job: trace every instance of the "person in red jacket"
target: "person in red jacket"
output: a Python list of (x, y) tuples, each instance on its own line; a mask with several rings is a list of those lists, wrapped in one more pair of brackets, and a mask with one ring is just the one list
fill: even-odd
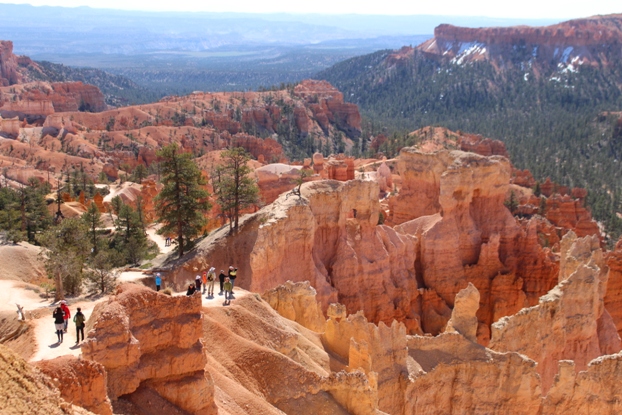
[(62, 300), (61, 302), (61, 306), (60, 306), (64, 314), (64, 331), (65, 333), (67, 332), (69, 317), (70, 319), (70, 311), (65, 300)]

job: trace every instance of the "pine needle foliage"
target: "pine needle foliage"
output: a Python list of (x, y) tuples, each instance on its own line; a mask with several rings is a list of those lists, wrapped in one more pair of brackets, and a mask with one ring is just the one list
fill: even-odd
[(207, 221), (205, 214), (211, 207), (208, 198), (209, 194), (203, 187), (206, 183), (199, 168), (193, 160), (191, 154), (182, 152), (176, 144), (170, 144), (157, 153), (161, 160), (161, 181), (164, 186), (161, 192), (155, 199), (156, 212), (158, 220), (163, 226), (157, 232), (161, 235), (176, 235), (175, 241), (178, 247), (179, 258), (192, 243), (193, 238), (200, 234)]
[(238, 231), (240, 211), (258, 203), (259, 197), (259, 190), (255, 180), (250, 176), (251, 170), (246, 163), (251, 159), (251, 155), (241, 147), (237, 147), (226, 150), (221, 153), (221, 157), (224, 162), (222, 166), (217, 167), (212, 174), (212, 183), (221, 211), (230, 219), (230, 230), (234, 232)]

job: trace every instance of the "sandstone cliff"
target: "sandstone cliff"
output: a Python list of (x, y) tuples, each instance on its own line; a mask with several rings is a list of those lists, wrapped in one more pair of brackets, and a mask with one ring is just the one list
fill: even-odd
[(253, 291), (263, 292), (287, 281), (309, 281), (318, 293), (318, 298), (325, 311), (329, 303), (339, 301), (352, 311), (362, 310), (370, 321), (391, 323), (395, 318), (404, 323), (412, 332), (420, 332), (419, 317), (416, 310), (420, 309), (415, 271), (415, 238), (398, 233), (386, 226), (379, 225), (378, 184), (373, 181), (354, 180), (346, 183), (328, 180), (307, 183), (302, 186), (302, 196), (281, 195), (277, 201), (261, 210), (243, 223), (243, 230), (235, 236), (227, 236), (227, 230), (222, 228), (206, 239), (196, 251), (179, 263), (173, 264), (171, 277), (180, 287), (190, 277), (194, 266), (202, 267), (207, 263), (215, 265), (217, 269), (225, 269), (232, 263), (239, 268), (237, 284)]
[(11, 350), (0, 344), (0, 379), (2, 386), (2, 392), (0, 402), (0, 413), (8, 415), (21, 415), (25, 414), (42, 415), (88, 415), (93, 413), (81, 408), (75, 407), (63, 400), (57, 388), (52, 381), (39, 370), (31, 366)]
[(546, 392), (551, 387), (560, 360), (573, 360), (575, 371), (585, 370), (589, 361), (602, 355), (620, 352), (620, 338), (611, 317), (605, 308), (603, 298), (606, 292), (607, 278), (607, 271), (598, 239), (594, 237), (577, 238), (574, 233), (570, 232), (562, 239), (559, 284), (545, 296), (541, 297), (538, 306), (524, 309), (516, 315), (503, 318), (492, 326), (492, 336), (489, 348), (500, 351), (516, 351), (538, 361), (538, 372), (542, 377), (543, 387)]
[[(619, 44), (622, 40), (622, 14), (613, 14), (572, 20), (545, 27), (532, 27), (520, 26), (514, 27), (468, 28), (444, 24), (435, 28), (434, 37), (418, 46), (416, 50), (428, 56), (432, 56), (459, 64), (481, 60), (491, 60), (497, 68), (502, 68), (514, 65), (513, 57), (521, 56), (525, 60), (529, 60), (537, 69), (548, 71), (582, 65), (607, 66), (621, 57), (620, 48), (610, 48), (609, 44)], [(400, 60), (397, 56), (390, 59), (391, 64), (399, 64)], [(401, 51), (398, 56), (412, 54), (409, 49)]]
[(0, 86), (6, 86), (18, 83), (22, 78), (21, 74), (18, 71), (18, 63), (17, 56), (13, 54), (13, 43), (10, 41), (0, 41)]
[[(299, 414), (302, 408), (309, 413), (368, 415), (383, 414), (378, 409), (377, 382), (373, 374), (367, 375), (361, 371), (342, 371), (338, 361), (324, 348), (320, 335), (282, 317), (258, 296), (248, 295), (233, 301), (232, 307), (207, 307), (203, 309), (204, 317), (203, 326), (208, 368), (214, 380), (216, 390), (215, 397), (219, 409), (229, 413)], [(281, 299), (290, 304), (301, 300), (301, 291), (297, 289), (293, 292), (289, 289), (282, 291), (283, 287), (278, 288)], [(286, 308), (278, 307), (282, 311), (292, 316)]]
[(171, 297), (131, 283), (119, 287), (116, 295), (111, 297), (109, 301), (96, 306), (87, 324), (88, 338), (82, 345), (83, 358), (97, 362), (105, 368), (107, 375), (107, 389), (109, 398), (113, 400), (136, 391), (140, 386), (150, 389), (180, 408), (194, 414), (216, 414), (213, 398), (213, 383), (210, 376), (204, 370), (206, 364), (202, 334), (201, 302), (199, 296), (189, 297)]
[(50, 378), (56, 387), (60, 390), (61, 396), (64, 400), (73, 404), (84, 408), (96, 414), (103, 415), (112, 415), (112, 408), (107, 395), (106, 380), (106, 371), (102, 365), (93, 361), (85, 359), (79, 359), (68, 356), (64, 356), (51, 360), (44, 360), (40, 361), (35, 364), (40, 370)]
[(622, 336), (622, 240), (619, 240), (616, 245), (614, 251), (608, 253), (606, 257), (607, 264), (609, 271), (607, 278), (607, 289), (605, 297), (604, 296), (605, 307), (610, 314), (618, 331), (618, 334)]

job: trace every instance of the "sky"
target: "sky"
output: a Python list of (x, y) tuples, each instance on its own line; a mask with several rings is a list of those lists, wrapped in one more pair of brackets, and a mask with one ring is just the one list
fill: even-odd
[(598, 14), (622, 13), (622, 0), (515, 0), (511, 1), (497, 0), (321, 0), (236, 0), (232, 1), (212, 0), (40, 0), (18, 0), (0, 1), (4, 3), (73, 7), (82, 6), (129, 10), (162, 11), (197, 11), (220, 12), (271, 13), (280, 12), (289, 13), (358, 14), (405, 15), (438, 15), (483, 16), (499, 18), (570, 18), (585, 17)]

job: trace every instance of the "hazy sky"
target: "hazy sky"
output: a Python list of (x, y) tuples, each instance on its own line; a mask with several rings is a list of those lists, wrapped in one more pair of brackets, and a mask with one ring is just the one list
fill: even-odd
[(480, 16), (517, 18), (565, 18), (584, 17), (597, 14), (622, 13), (622, 0), (513, 0), (508, 1), (498, 0), (354, 0), (237, 0), (230, 1), (214, 0), (93, 0), (21, 0), (1, 1), (3, 3), (14, 3), (73, 7), (86, 5), (91, 7), (133, 10), (168, 11), (193, 11), (267, 13), (277, 12), (298, 13), (319, 13), (342, 14), (346, 13), (369, 14), (418, 14)]

